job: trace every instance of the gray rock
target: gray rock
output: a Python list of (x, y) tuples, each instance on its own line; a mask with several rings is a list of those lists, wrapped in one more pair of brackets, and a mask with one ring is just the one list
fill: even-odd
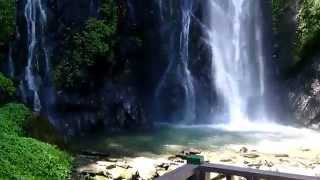
[(241, 155), (246, 158), (257, 158), (260, 156), (257, 154), (252, 153), (249, 153)]
[(289, 157), (289, 155), (287, 154), (275, 154), (275, 157), (280, 158)]
[(221, 159), (220, 162), (232, 162), (232, 159)]
[(170, 166), (170, 164), (166, 163), (162, 163), (157, 166), (157, 167), (164, 168), (162, 169), (168, 170)]
[(126, 169), (128, 169), (132, 167), (125, 162), (117, 162), (116, 165), (116, 166)]
[(265, 160), (264, 165), (268, 167), (273, 167), (274, 166), (273, 162)]
[(249, 150), (245, 147), (243, 147), (240, 149), (240, 153), (247, 153), (248, 151)]

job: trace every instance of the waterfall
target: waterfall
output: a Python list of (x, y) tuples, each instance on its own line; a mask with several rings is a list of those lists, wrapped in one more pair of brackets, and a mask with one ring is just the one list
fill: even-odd
[(261, 8), (259, 3), (256, 3), (255, 12), (257, 19), (255, 25), (255, 30), (256, 28), (255, 34), (255, 38), (257, 47), (257, 54), (259, 69), (260, 95), (262, 98), (265, 94), (266, 89), (265, 84), (266, 79), (265, 76), (265, 57), (263, 53), (263, 49), (262, 34), (263, 34), (262, 29), (262, 25), (258, 22), (262, 22), (263, 20), (261, 12)]
[[(27, 41), (28, 49), (27, 61), (27, 65), (25, 69), (25, 79), (27, 83), (27, 89), (33, 92), (33, 109), (37, 112), (41, 110), (41, 104), (39, 94), (39, 84), (37, 81), (37, 70), (35, 67), (36, 63), (39, 67), (37, 59), (39, 57), (36, 55), (38, 46), (43, 50), (46, 62), (47, 72), (49, 69), (49, 61), (48, 52), (44, 45), (45, 40), (42, 38), (44, 31), (45, 25), (47, 21), (46, 11), (43, 7), (41, 0), (27, 0), (25, 5), (24, 14), (26, 19), (27, 25), (27, 33), (28, 37)], [(41, 39), (41, 45), (38, 44), (39, 39)], [(41, 29), (37, 29), (39, 26)]]
[(212, 55), (211, 61), (212, 63), (212, 71), (213, 83), (220, 99), (220, 105), (223, 106), (223, 112), (230, 123), (240, 124), (245, 122), (249, 122), (250, 116), (250, 111), (260, 111), (259, 107), (263, 106), (263, 97), (265, 89), (265, 79), (264, 75), (265, 71), (264, 62), (265, 61), (263, 53), (262, 40), (261, 19), (256, 19), (259, 15), (259, 1), (253, 0), (207, 0), (207, 16), (206, 41), (211, 49)]
[[(167, 50), (167, 56), (165, 57), (169, 62), (167, 67), (156, 89), (155, 93), (156, 101), (161, 101), (160, 98), (161, 94), (166, 90), (166, 86), (168, 86), (169, 81), (172, 81), (172, 75), (175, 79), (183, 88), (185, 98), (183, 102), (184, 102), (183, 109), (180, 113), (184, 114), (181, 120), (185, 122), (190, 122), (194, 120), (196, 115), (195, 104), (195, 95), (192, 75), (189, 69), (189, 45), (190, 27), (192, 14), (193, 4), (193, 0), (166, 1), (158, 0), (158, 6), (159, 8), (161, 25), (165, 32), (161, 32), (162, 36), (161, 38), (163, 42), (162, 46)], [(177, 20), (174, 18), (178, 18)]]
[(190, 1), (182, 1), (182, 31), (180, 37), (180, 56), (182, 61), (182, 65), (185, 76), (184, 84), (186, 93), (187, 100), (186, 111), (186, 118), (189, 118), (190, 120), (194, 120), (195, 116), (195, 95), (193, 83), (193, 78), (190, 71), (188, 67), (189, 59), (190, 61), (189, 52), (189, 43), (190, 29), (192, 10), (192, 0)]
[(13, 78), (15, 73), (15, 71), (13, 59), (12, 54), (13, 56), (12, 52), (12, 48), (13, 50), (12, 44), (9, 45), (8, 60), (8, 74), (10, 78)]

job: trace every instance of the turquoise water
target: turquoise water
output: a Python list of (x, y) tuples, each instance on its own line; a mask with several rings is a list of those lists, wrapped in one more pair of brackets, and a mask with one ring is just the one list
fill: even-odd
[(252, 124), (240, 127), (240, 124), (235, 127), (231, 125), (210, 125), (188, 126), (178, 125), (174, 126), (163, 124), (159, 124), (152, 132), (142, 133), (130, 133), (109, 135), (102, 133), (80, 138), (73, 141), (72, 145), (71, 145), (74, 150), (89, 150), (109, 153), (115, 156), (141, 156), (170, 154), (175, 153), (189, 147), (201, 149), (207, 151), (214, 150), (229, 145), (257, 145), (262, 144), (268, 148), (281, 145), (289, 148), (295, 146), (297, 143), (301, 145), (305, 144), (307, 146), (309, 142), (314, 144), (313, 138), (316, 136), (320, 137), (318, 132), (306, 129), (302, 129), (272, 124)]

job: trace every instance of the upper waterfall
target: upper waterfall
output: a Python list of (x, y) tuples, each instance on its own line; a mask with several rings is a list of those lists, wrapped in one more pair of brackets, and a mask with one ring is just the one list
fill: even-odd
[(162, 47), (165, 49), (165, 57), (168, 61), (168, 65), (159, 82), (156, 88), (155, 95), (155, 101), (159, 104), (158, 108), (163, 109), (160, 98), (169, 94), (171, 94), (165, 91), (174, 91), (178, 86), (181, 91), (178, 91), (184, 96), (181, 104), (178, 105), (183, 107), (177, 109), (173, 118), (186, 122), (191, 122), (195, 119), (196, 115), (195, 109), (196, 103), (193, 80), (189, 67), (190, 55), (189, 57), (190, 28), (193, 6), (193, 0), (181, 0), (172, 2), (159, 0), (159, 5), (161, 26), (165, 30), (161, 32)]
[(260, 2), (253, 0), (229, 0), (223, 1), (215, 0), (207, 1), (206, 36), (205, 40), (211, 48), (211, 55), (213, 84), (218, 94), (220, 104), (223, 108), (222, 113), (227, 120), (232, 123), (240, 124), (245, 122), (252, 118), (251, 112), (257, 112), (259, 118), (264, 118), (264, 109), (265, 75), (265, 71), (261, 25)]
[[(44, 36), (47, 19), (46, 10), (44, 9), (42, 0), (27, 0), (25, 6), (24, 13), (27, 24), (27, 42), (28, 50), (27, 61), (27, 65), (25, 68), (25, 80), (27, 84), (25, 87), (33, 93), (33, 107), (34, 111), (41, 111), (42, 106), (39, 95), (39, 81), (37, 77), (39, 76), (39, 69), (35, 68), (39, 66), (39, 60), (38, 49), (42, 50), (45, 58), (46, 72), (47, 74), (50, 70), (49, 59), (48, 51), (50, 51), (46, 48)], [(26, 90), (22, 87), (22, 91)]]

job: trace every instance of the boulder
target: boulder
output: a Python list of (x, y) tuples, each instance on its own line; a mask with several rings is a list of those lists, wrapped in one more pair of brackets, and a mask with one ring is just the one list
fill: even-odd
[(106, 168), (104, 166), (100, 166), (96, 164), (88, 164), (90, 165), (79, 167), (77, 170), (77, 172), (80, 174), (86, 175), (87, 174), (94, 176), (97, 175), (107, 176)]
[(116, 164), (114, 162), (102, 161), (97, 161), (96, 164), (100, 166), (103, 166), (107, 169), (111, 169), (116, 168)]

